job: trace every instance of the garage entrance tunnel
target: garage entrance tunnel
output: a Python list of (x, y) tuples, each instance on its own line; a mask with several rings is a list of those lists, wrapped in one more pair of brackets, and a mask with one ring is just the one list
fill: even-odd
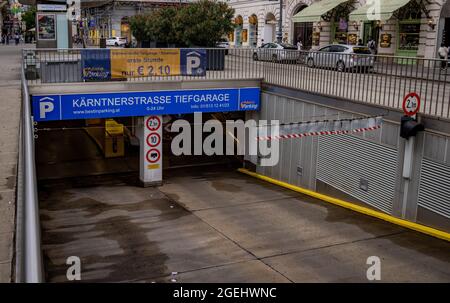
[[(39, 179), (63, 178), (139, 171), (140, 183), (144, 186), (158, 185), (163, 181), (162, 169), (213, 164), (237, 164), (243, 162), (244, 156), (236, 152), (228, 152), (209, 154), (203, 152), (202, 143), (213, 133), (221, 135), (222, 143), (217, 136), (211, 146), (217, 150), (221, 142), (224, 148), (229, 145), (224, 141), (232, 140), (236, 151), (244, 142), (239, 142), (237, 133), (227, 131), (227, 121), (245, 121), (245, 111), (258, 111), (260, 106), (260, 87), (235, 88), (132, 92), (32, 95), (33, 113), (38, 134), (36, 141), (36, 154)], [(189, 134), (189, 140), (180, 140), (180, 137)], [(200, 130), (202, 137), (197, 137)]]

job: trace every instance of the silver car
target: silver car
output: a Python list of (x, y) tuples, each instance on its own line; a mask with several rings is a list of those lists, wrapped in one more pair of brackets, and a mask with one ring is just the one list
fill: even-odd
[(316, 51), (311, 51), (306, 58), (307, 65), (312, 68), (317, 67), (335, 69), (338, 71), (342, 72), (349, 69), (359, 69), (368, 70), (373, 68), (374, 64), (374, 56), (372, 56), (368, 47), (362, 46), (348, 45), (334, 44), (323, 47)]
[(265, 61), (269, 61), (278, 62), (285, 61), (298, 62), (300, 58), (300, 53), (295, 46), (286, 43), (282, 43), (270, 42), (272, 43), (267, 43), (256, 49), (253, 53), (253, 60), (258, 61), (258, 60)]

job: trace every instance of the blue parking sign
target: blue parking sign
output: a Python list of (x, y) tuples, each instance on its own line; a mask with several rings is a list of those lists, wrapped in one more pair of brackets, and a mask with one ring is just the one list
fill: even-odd
[(55, 95), (53, 96), (45, 96), (36, 98), (33, 103), (33, 112), (34, 120), (38, 121), (45, 120), (49, 121), (52, 120), (61, 120), (61, 95)]
[(207, 58), (205, 49), (180, 49), (180, 59), (181, 71), (182, 75), (197, 76), (206, 76), (206, 62)]

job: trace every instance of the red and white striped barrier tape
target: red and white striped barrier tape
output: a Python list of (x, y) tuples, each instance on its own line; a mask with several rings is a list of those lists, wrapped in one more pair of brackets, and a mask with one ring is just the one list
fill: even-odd
[(285, 139), (290, 139), (306, 137), (313, 136), (334, 135), (340, 135), (345, 134), (358, 133), (367, 131), (371, 131), (382, 128), (381, 127), (381, 125), (380, 125), (372, 127), (355, 129), (354, 130), (334, 131), (326, 131), (314, 132), (299, 134), (291, 134), (274, 136), (270, 136), (256, 137), (257, 141), (267, 141)]

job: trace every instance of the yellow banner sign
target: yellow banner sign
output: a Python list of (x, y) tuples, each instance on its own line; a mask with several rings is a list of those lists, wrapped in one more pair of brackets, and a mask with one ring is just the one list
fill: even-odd
[(111, 51), (111, 75), (113, 79), (117, 79), (137, 77), (156, 76), (175, 76), (181, 74), (180, 63), (180, 49), (113, 49)]

